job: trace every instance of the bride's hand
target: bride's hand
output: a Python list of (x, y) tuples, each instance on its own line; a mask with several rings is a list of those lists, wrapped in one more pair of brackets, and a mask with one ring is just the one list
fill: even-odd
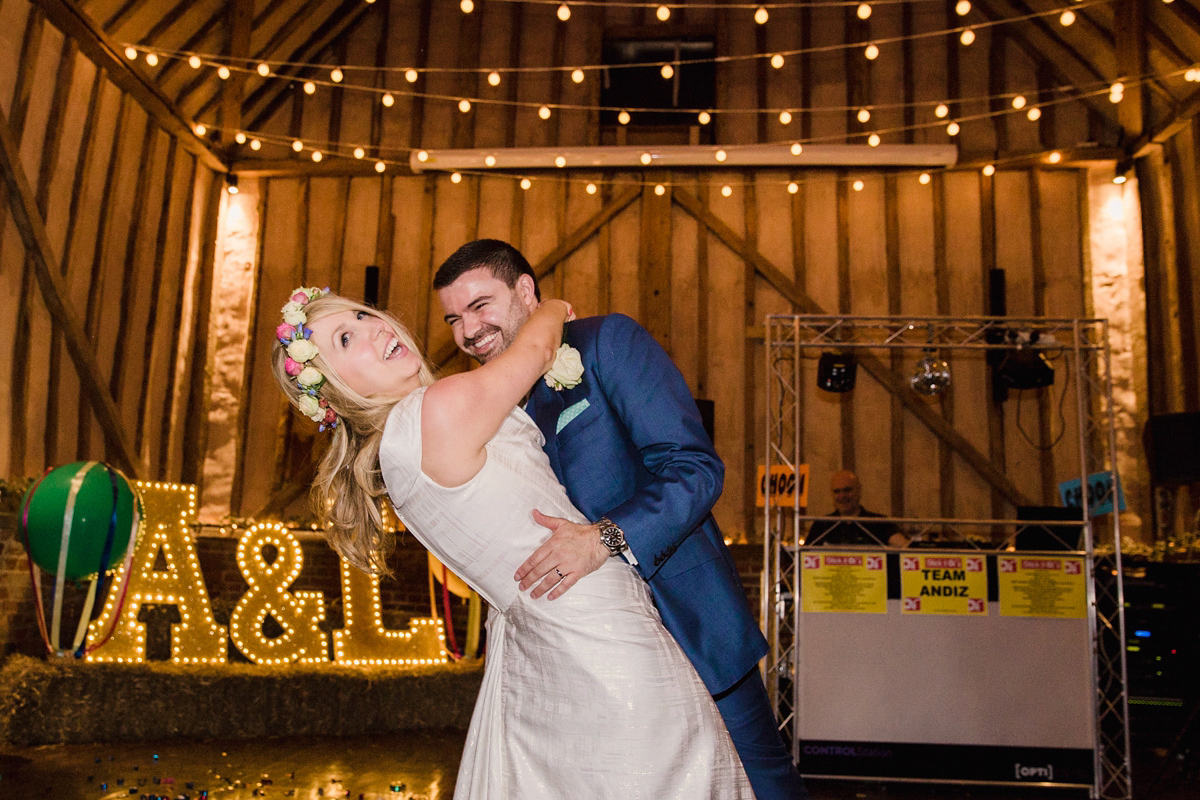
[(562, 518), (550, 517), (534, 509), (533, 514), (536, 523), (553, 531), (551, 538), (542, 544), (517, 570), (514, 579), (520, 582), (519, 588), (523, 591), (532, 586), (531, 598), (536, 599), (550, 591), (548, 599), (553, 600), (562, 595), (580, 579), (599, 568), (611, 557), (611, 553), (601, 541), (598, 525), (581, 525)]

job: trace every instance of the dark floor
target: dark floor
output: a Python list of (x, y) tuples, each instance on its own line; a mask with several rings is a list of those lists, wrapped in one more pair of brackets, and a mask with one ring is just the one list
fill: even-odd
[[(452, 795), (464, 734), (460, 731), (401, 733), (375, 737), (260, 740), (256, 741), (129, 743), (105, 745), (62, 745), (0, 750), (0, 797), (4, 800), (115, 800), (119, 798), (203, 798), (238, 800), (255, 797), (304, 798), (350, 797), (367, 800), (444, 800)], [(809, 780), (812, 800), (911, 800), (967, 798), (982, 800), (1085, 800), (1087, 791), (1061, 789), (866, 782), (857, 780)], [(1164, 771), (1161, 755), (1148, 754), (1134, 766), (1135, 800), (1200, 800), (1200, 783), (1181, 777), (1178, 765), (1168, 760)]]

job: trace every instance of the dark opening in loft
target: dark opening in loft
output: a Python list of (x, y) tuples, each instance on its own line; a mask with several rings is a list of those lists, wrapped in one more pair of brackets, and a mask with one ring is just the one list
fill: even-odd
[[(675, 126), (698, 125), (695, 109), (712, 109), (715, 104), (716, 69), (713, 60), (715, 56), (715, 42), (710, 39), (606, 39), (602, 48), (603, 63), (610, 68), (605, 70), (601, 93), (601, 123), (606, 126), (619, 125), (618, 116), (621, 109), (628, 109), (631, 116), (630, 124), (637, 126)], [(674, 66), (674, 75), (668, 79), (662, 77), (661, 70), (663, 62)]]

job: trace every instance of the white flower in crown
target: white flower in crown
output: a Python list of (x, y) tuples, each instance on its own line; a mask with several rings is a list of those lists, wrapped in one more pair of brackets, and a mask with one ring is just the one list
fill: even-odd
[(297, 384), (302, 388), (317, 387), (321, 385), (325, 379), (322, 373), (312, 366), (306, 366), (296, 378)]
[(295, 301), (290, 301), (284, 305), (282, 310), (283, 320), (290, 325), (296, 326), (304, 324), (307, 320), (307, 316), (303, 305)]
[(555, 361), (551, 368), (544, 376), (544, 380), (547, 386), (557, 391), (573, 388), (581, 382), (584, 371), (579, 350), (563, 342), (558, 349)]
[(296, 362), (303, 363), (311, 360), (318, 352), (318, 348), (308, 339), (296, 339), (287, 346), (287, 354)]
[(314, 396), (305, 394), (300, 396), (298, 400), (298, 407), (301, 413), (317, 421), (324, 415), (324, 411), (320, 408), (319, 400)]

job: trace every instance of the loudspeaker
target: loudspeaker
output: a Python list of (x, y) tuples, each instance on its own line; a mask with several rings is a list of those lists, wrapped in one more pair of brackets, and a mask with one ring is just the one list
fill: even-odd
[(1144, 431), (1143, 440), (1152, 476), (1157, 484), (1186, 484), (1200, 482), (1200, 412), (1177, 413), (1152, 415), (1147, 422)]
[(378, 308), (379, 266), (370, 265), (365, 268), (364, 285), (364, 304)]
[(849, 353), (842, 354), (829, 352), (823, 352), (818, 360), (817, 387), (826, 391), (838, 393), (847, 392), (854, 388), (856, 381), (856, 362), (853, 354)]

